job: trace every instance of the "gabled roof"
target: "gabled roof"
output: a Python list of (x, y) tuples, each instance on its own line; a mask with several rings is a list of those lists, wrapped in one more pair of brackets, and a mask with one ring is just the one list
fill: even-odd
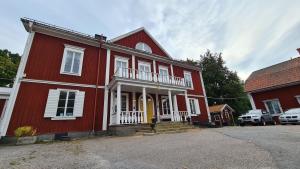
[(225, 108), (227, 107), (228, 108), (232, 111), (234, 111), (229, 105), (225, 104), (220, 104), (222, 105), (214, 105), (209, 107), (210, 114), (211, 113), (215, 113), (222, 112), (224, 109)]
[(300, 57), (298, 57), (272, 66), (262, 69), (253, 72), (248, 78), (245, 83), (245, 91), (248, 92), (252, 92), (266, 90), (274, 88), (282, 87), (300, 83)]
[(144, 27), (141, 27), (137, 29), (124, 34), (114, 38), (110, 40), (109, 41), (113, 43), (125, 38), (137, 33), (143, 31), (147, 34), (156, 45), (167, 55), (167, 57), (171, 58), (171, 57), (168, 53), (155, 39)]

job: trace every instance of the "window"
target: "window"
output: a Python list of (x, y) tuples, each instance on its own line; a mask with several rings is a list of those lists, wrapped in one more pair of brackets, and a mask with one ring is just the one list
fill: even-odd
[(192, 79), (191, 72), (186, 72), (185, 70), (184, 74), (185, 86), (191, 88), (192, 89), (193, 88), (193, 84)]
[(146, 44), (142, 42), (138, 42), (140, 43), (137, 43), (135, 48), (139, 50), (144, 51), (150, 53), (152, 53), (152, 51), (150, 47)]
[(150, 63), (144, 62), (139, 62), (138, 65), (138, 69), (139, 79), (144, 80), (152, 81), (150, 80), (152, 80), (151, 65)]
[(65, 45), (64, 53), (63, 55), (63, 59), (60, 72), (61, 74), (65, 74), (81, 76), (82, 66), (84, 51), (84, 49), (82, 48), (77, 47), (69, 45)]
[(268, 100), (264, 101), (265, 105), (266, 108), (269, 113), (270, 111), (270, 114), (278, 114), (282, 113), (282, 110), (278, 99), (273, 99), (275, 100)]
[(189, 99), (190, 108), (191, 114), (192, 115), (196, 115), (200, 114), (200, 111), (198, 99)]
[(298, 96), (295, 96), (298, 102), (299, 105), (300, 103), (300, 95), (296, 95)]
[(169, 81), (169, 79), (168, 68), (166, 67), (159, 66), (159, 77), (158, 78), (159, 82), (168, 83)]
[(167, 98), (162, 98), (162, 111), (163, 115), (170, 115), (169, 103), (169, 99)]
[(76, 119), (76, 117), (82, 117), (83, 113), (83, 109), (84, 103), (85, 92), (81, 91), (74, 90), (58, 89), (50, 89), (48, 95), (44, 116), (46, 118), (50, 117), (53, 120), (69, 120)]
[(128, 78), (128, 58), (120, 57), (116, 57), (115, 62), (115, 75), (119, 77), (124, 77)]
[(73, 116), (74, 108), (75, 98), (75, 94), (77, 94), (73, 91), (60, 91), (59, 101), (58, 102), (58, 106), (56, 114), (56, 116)]
[[(128, 97), (129, 99), (128, 93), (122, 93), (121, 96), (121, 112), (124, 112), (129, 110), (129, 104)], [(114, 110), (116, 113), (117, 109), (117, 97), (115, 94), (114, 103)]]

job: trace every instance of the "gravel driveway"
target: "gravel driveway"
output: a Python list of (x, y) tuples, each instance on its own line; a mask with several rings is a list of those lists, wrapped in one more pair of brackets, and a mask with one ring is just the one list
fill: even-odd
[[(153, 168), (180, 169), (205, 168), (232, 168), (236, 169), (249, 168), (262, 168), (267, 169), (281, 167), (276, 161), (277, 157), (275, 153), (254, 141), (250, 141), (246, 138), (240, 138), (239, 133), (252, 132), (255, 136), (255, 131), (262, 134), (264, 130), (270, 129), (270, 132), (278, 131), (272, 127), (263, 128), (259, 127), (227, 127), (220, 129), (195, 129), (185, 133), (171, 134), (164, 134), (152, 136), (114, 137), (108, 137), (96, 138), (66, 142), (58, 142), (46, 144), (39, 144), (23, 146), (0, 146), (0, 168), (20, 168), (24, 169), (29, 168), (81, 168), (118, 168), (127, 169), (142, 168), (149, 169)], [(300, 126), (277, 126), (284, 131), (293, 133), (290, 140), (292, 145), (299, 143), (299, 139), (293, 136), (297, 131), (299, 136)], [(290, 154), (300, 156), (296, 151), (293, 152), (297, 154)], [(286, 151), (292, 151), (288, 148)]]

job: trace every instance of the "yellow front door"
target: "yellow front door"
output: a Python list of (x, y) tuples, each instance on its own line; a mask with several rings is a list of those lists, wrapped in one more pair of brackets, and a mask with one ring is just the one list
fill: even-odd
[[(154, 114), (154, 113), (153, 106), (154, 108), (153, 100), (149, 98), (149, 100), (147, 97), (147, 123), (151, 123), (152, 118)], [(143, 111), (143, 100), (141, 97), (140, 104), (140, 110)]]

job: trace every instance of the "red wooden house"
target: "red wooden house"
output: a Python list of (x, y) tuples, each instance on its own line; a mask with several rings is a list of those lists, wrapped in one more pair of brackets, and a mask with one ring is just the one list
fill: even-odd
[[(256, 71), (252, 73), (246, 81), (245, 86), (245, 90), (248, 94), (252, 107), (252, 109), (260, 109), (265, 110), (271, 113), (274, 117), (278, 117), (280, 113), (289, 109), (294, 108), (300, 107), (300, 57), (298, 57), (293, 59)], [(297, 50), (300, 52), (300, 49)]]
[(90, 36), (78, 32), (26, 18), (21, 18), (22, 23), (29, 34), (18, 72), (9, 101), (0, 126), (1, 136), (12, 136), (15, 129), (21, 126), (30, 125), (36, 128), (39, 135), (47, 135), (57, 133), (66, 133), (105, 131), (112, 126), (125, 125), (133, 125), (141, 123), (149, 123), (154, 116), (160, 121), (180, 121), (182, 116), (191, 117), (193, 122), (206, 123), (210, 121), (205, 91), (200, 68), (173, 59), (145, 29), (141, 28), (110, 40), (101, 35)]

